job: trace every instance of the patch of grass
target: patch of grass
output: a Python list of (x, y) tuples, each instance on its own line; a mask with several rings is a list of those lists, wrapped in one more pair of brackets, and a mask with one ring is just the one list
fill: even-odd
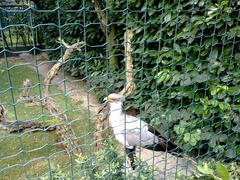
[[(59, 139), (55, 132), (27, 132), (11, 134), (5, 131), (0, 131), (0, 179), (22, 179), (36, 177), (43, 175), (50, 171), (53, 164), (58, 164), (64, 168), (69, 167), (72, 161), (70, 157), (64, 152), (64, 148), (59, 143)], [(3, 103), (7, 110), (9, 120), (13, 120), (26, 121), (24, 120), (40, 121), (46, 124), (55, 124), (59, 121), (41, 106), (27, 106), (23, 104), (16, 103), (22, 91), (22, 84), (24, 80), (28, 78), (32, 81), (32, 87), (30, 93), (33, 97), (42, 94), (44, 86), (43, 85), (43, 78), (37, 74), (34, 70), (26, 65), (19, 65), (9, 64), (7, 69), (6, 64), (2, 63), (0, 66), (0, 103)], [(62, 113), (66, 113), (74, 131), (79, 140), (82, 145), (83, 152), (86, 152), (92, 140), (92, 123), (88, 118), (88, 111), (80, 109), (79, 102), (73, 100), (65, 96), (63, 92), (53, 85), (51, 88), (51, 97), (57, 101), (62, 110)]]

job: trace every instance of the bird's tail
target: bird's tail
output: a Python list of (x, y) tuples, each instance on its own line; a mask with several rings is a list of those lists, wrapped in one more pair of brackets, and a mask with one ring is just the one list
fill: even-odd
[(171, 154), (177, 157), (183, 157), (183, 151), (179, 146), (174, 143), (170, 141), (167, 141), (166, 144), (166, 150), (164, 150)]
[(160, 136), (158, 139), (158, 143), (157, 143), (150, 145), (144, 147), (144, 148), (156, 151), (160, 151), (167, 152), (175, 156), (182, 157), (183, 157), (183, 151), (179, 146), (172, 142), (167, 140), (163, 137)]

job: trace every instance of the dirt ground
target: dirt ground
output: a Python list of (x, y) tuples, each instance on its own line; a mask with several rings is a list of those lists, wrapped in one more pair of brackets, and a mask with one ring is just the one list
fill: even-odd
[[(138, 155), (141, 159), (145, 161), (156, 170), (155, 177), (157, 179), (176, 179), (176, 175), (179, 174), (190, 175), (194, 169), (195, 163), (190, 159), (188, 157), (184, 158), (176, 158), (176, 157), (164, 152), (154, 152), (149, 150), (143, 149), (138, 150)], [(92, 85), (84, 81), (74, 78), (61, 71), (53, 80), (52, 83), (56, 83), (61, 90), (66, 90), (66, 94), (71, 98), (76, 101), (80, 101), (82, 103), (79, 103), (81, 107), (90, 111), (91, 117), (93, 120), (100, 106), (99, 102), (94, 94), (94, 90), (89, 91)], [(14, 57), (8, 57), (7, 60), (9, 63), (20, 64), (28, 66), (34, 69), (40, 73), (44, 77), (46, 77), (48, 72), (51, 68), (55, 62), (49, 61), (49, 60), (47, 55), (43, 53), (35, 57), (32, 55), (27, 53), (23, 53), (18, 56)], [(0, 57), (0, 62), (4, 62), (6, 60)]]

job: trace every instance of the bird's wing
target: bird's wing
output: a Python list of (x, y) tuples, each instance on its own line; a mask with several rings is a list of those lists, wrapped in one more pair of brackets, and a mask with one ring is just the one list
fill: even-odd
[(126, 140), (130, 146), (140, 146), (149, 149), (157, 151), (166, 151), (172, 154), (177, 156), (181, 156), (181, 154), (183, 151), (179, 146), (164, 137), (155, 129), (149, 125), (145, 122), (140, 120), (139, 118), (127, 115), (126, 116), (126, 131), (124, 131), (126, 134)]
[(148, 145), (153, 144), (158, 142), (158, 138), (153, 133), (148, 130), (148, 124), (143, 121), (142, 121), (138, 118), (131, 116), (126, 115), (126, 139), (129, 145), (136, 146), (143, 146), (141, 147)]

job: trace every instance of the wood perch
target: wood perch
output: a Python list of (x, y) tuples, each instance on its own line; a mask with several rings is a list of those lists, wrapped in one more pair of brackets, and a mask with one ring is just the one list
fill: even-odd
[(72, 45), (68, 45), (64, 40), (59, 39), (59, 41), (58, 42), (62, 44), (66, 47), (66, 50), (63, 56), (57, 62), (51, 69), (48, 73), (47, 76), (47, 78), (45, 78), (44, 83), (46, 86), (44, 94), (45, 97), (48, 97), (50, 85), (52, 80), (57, 74), (59, 70), (63, 64), (64, 63), (68, 60), (70, 56), (75, 49), (79, 51), (81, 51), (80, 47), (85, 43), (83, 42), (78, 42)]
[[(135, 89), (136, 89), (136, 85), (134, 81), (133, 70), (133, 62), (132, 55), (131, 55), (133, 50), (131, 46), (131, 40), (133, 36), (133, 34), (131, 30), (127, 30), (124, 35), (125, 59), (124, 57), (125, 64), (126, 78), (126, 80), (125, 87), (118, 93), (121, 94), (125, 96), (128, 96), (134, 93)], [(100, 149), (102, 146), (102, 142), (104, 139), (104, 130), (107, 129), (108, 121), (107, 122), (108, 116), (108, 114), (109, 110), (107, 106), (105, 106), (99, 109), (96, 120), (96, 127), (94, 135), (96, 149)]]
[(49, 97), (49, 94), (51, 82), (55, 76), (56, 76), (59, 71), (61, 67), (69, 58), (72, 53), (75, 49), (79, 51), (81, 51), (80, 47), (85, 43), (83, 42), (78, 42), (72, 45), (68, 45), (68, 44), (64, 42), (64, 40), (59, 39), (59, 43), (63, 44), (65, 46), (66, 50), (62, 58), (60, 58), (57, 62), (49, 71), (44, 81), (45, 86), (44, 97), (44, 107), (50, 111), (53, 116), (57, 116), (63, 123), (62, 124), (57, 126), (56, 129), (57, 134), (61, 137), (61, 141), (66, 148), (69, 153), (73, 152), (75, 154), (79, 154), (80, 149), (79, 148), (80, 146), (75, 135), (73, 130), (69, 124), (68, 123), (68, 119), (66, 115), (62, 113), (58, 104), (55, 100)]
[(23, 89), (22, 96), (23, 98), (28, 97), (29, 97), (30, 87), (32, 86), (32, 82), (28, 79), (26, 79), (23, 83)]

